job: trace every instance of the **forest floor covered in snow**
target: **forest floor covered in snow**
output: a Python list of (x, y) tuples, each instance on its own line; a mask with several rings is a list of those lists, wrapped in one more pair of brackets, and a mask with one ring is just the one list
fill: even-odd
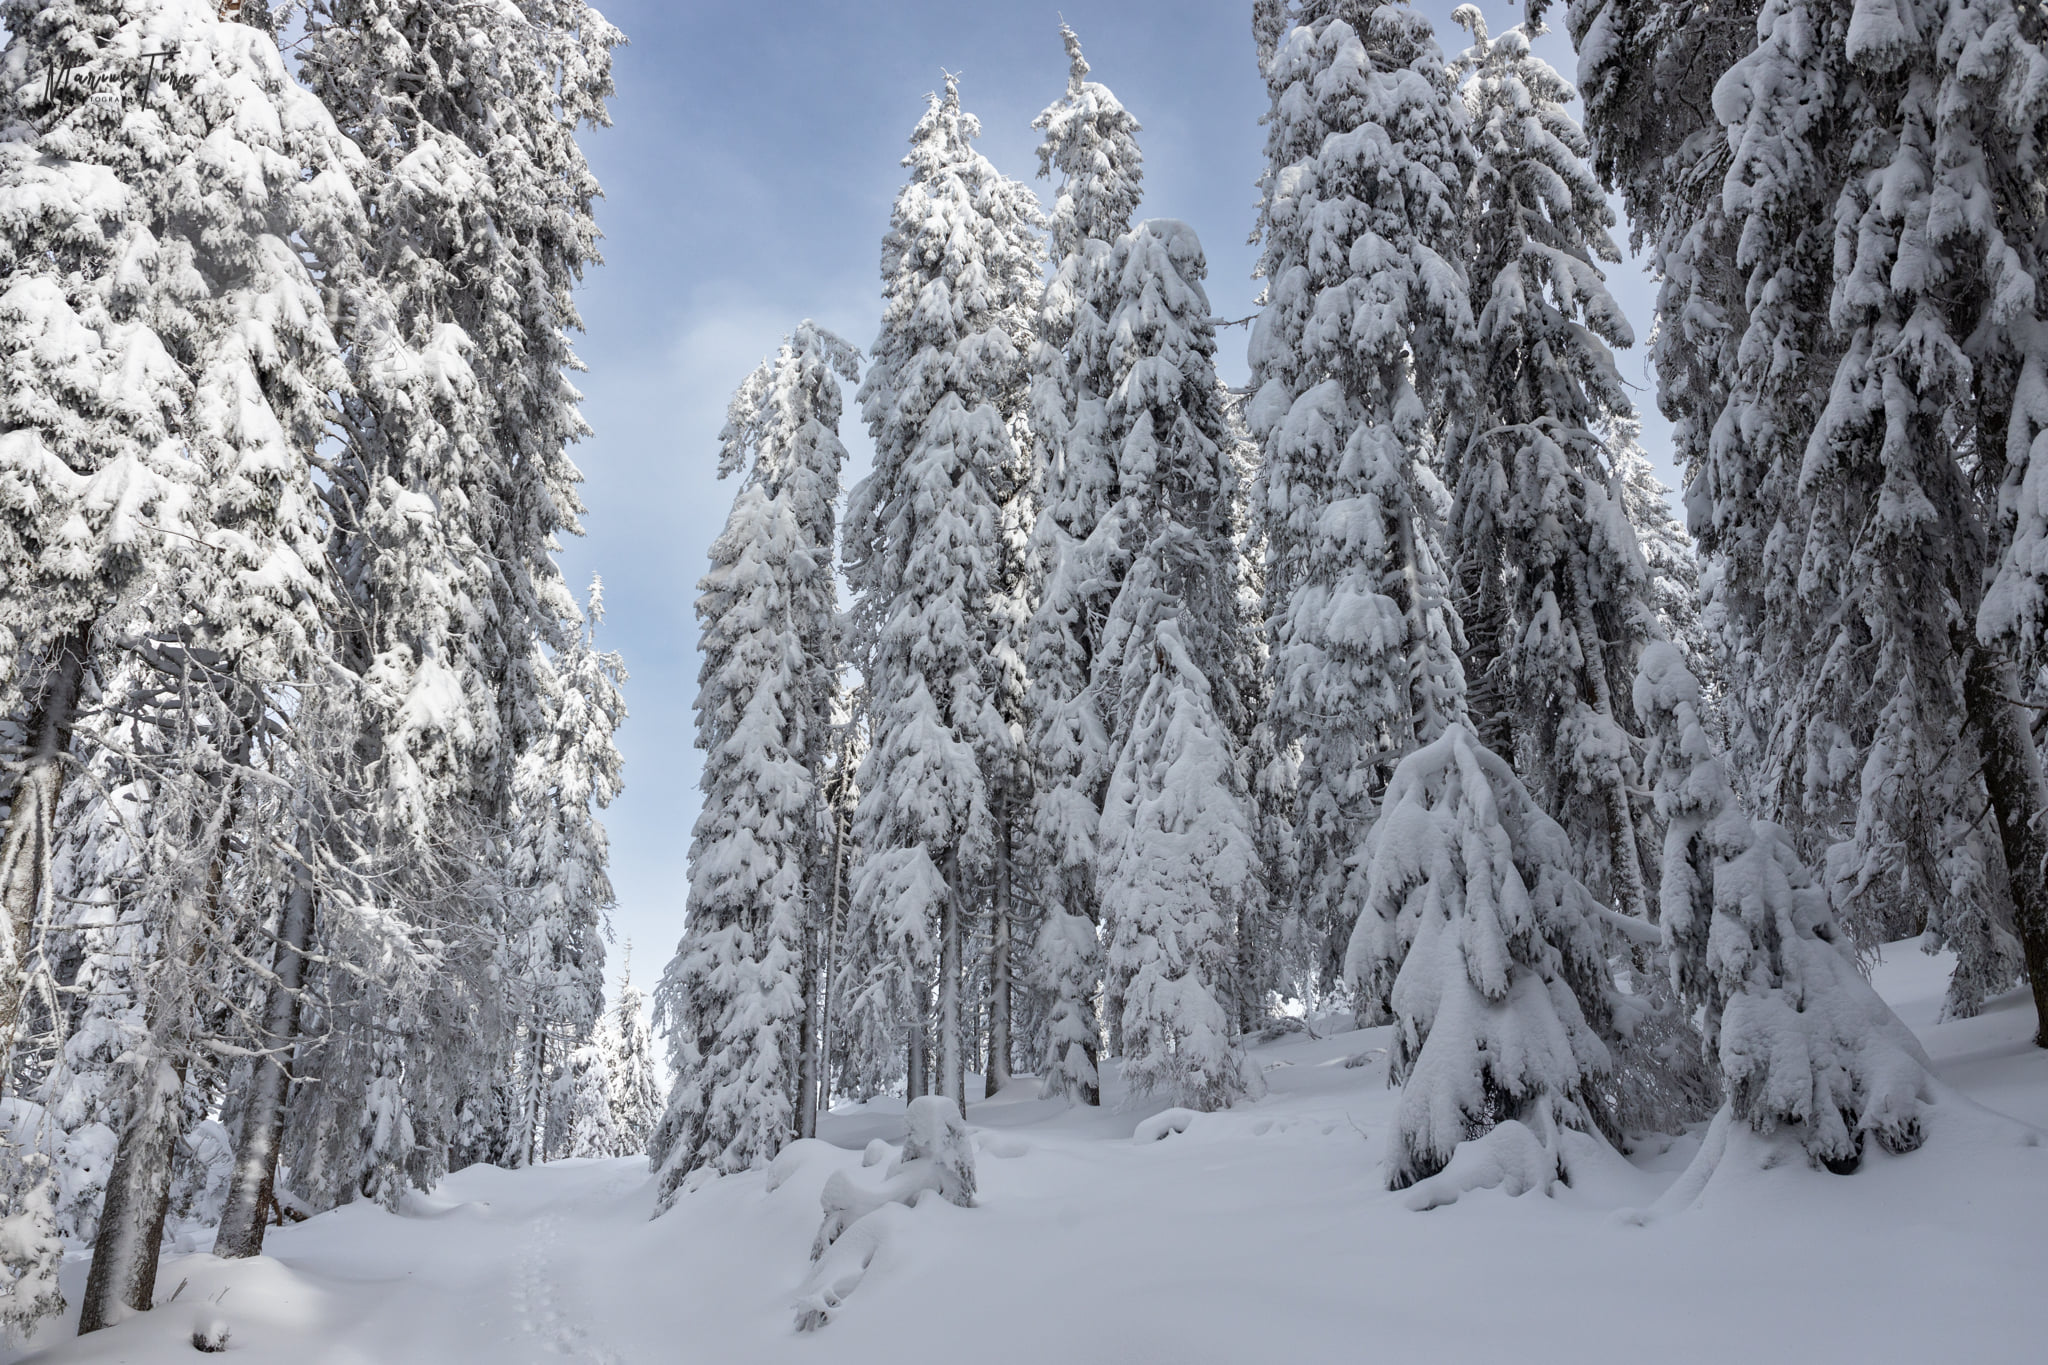
[[(2037, 1361), (2048, 1198), (2048, 1052), (2031, 1047), (2032, 1002), (2015, 992), (1971, 1020), (1936, 1023), (1948, 960), (1895, 944), (1874, 978), (1958, 1093), (1936, 1110), (1924, 1148), (1904, 1158), (1873, 1152), (1853, 1177), (1730, 1161), (1698, 1201), (1664, 1200), (1698, 1147), (1697, 1135), (1624, 1159), (1580, 1153), (1571, 1188), (1517, 1198), (1486, 1189), (1424, 1213), (1384, 1187), (1380, 1161), (1396, 1093), (1385, 1087), (1384, 1029), (1256, 1045), (1271, 1093), (1256, 1105), (1187, 1119), (1150, 1104), (1077, 1111), (1038, 1099), (1031, 1081), (969, 1107), (981, 1192), (972, 1209), (927, 1198), (874, 1215), (822, 1261), (839, 1304), (819, 1330), (795, 1329), (798, 1295), (819, 1289), (809, 1257), (825, 1181), (836, 1170), (871, 1188), (887, 1168), (861, 1165), (871, 1142), (902, 1139), (901, 1102), (840, 1108), (768, 1171), (713, 1181), (650, 1222), (654, 1183), (640, 1160), (563, 1161), (524, 1171), (471, 1167), (399, 1215), (355, 1205), (271, 1233), (266, 1257), (242, 1263), (171, 1251), (158, 1281), (159, 1309), (81, 1341), (66, 1321), (46, 1325), (37, 1361), (191, 1362), (194, 1327), (218, 1318), (229, 1330), (228, 1358), (310, 1365), (589, 1362), (1042, 1362), (1457, 1361)], [(82, 1254), (66, 1265), (65, 1291), (75, 1298), (88, 1269)]]

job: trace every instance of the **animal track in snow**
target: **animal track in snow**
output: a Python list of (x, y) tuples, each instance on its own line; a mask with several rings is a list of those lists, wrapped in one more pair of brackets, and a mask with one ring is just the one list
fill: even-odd
[(622, 1358), (594, 1339), (587, 1325), (565, 1309), (562, 1300), (561, 1265), (549, 1252), (559, 1244), (562, 1216), (551, 1212), (536, 1224), (513, 1290), (519, 1326), (542, 1342), (551, 1353), (595, 1365), (624, 1365)]

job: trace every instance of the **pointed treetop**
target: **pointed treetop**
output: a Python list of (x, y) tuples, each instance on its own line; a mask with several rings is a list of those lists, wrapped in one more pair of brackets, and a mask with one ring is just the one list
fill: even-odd
[(1141, 195), (1142, 158), (1134, 136), (1142, 128), (1105, 85), (1085, 79), (1091, 69), (1083, 56), (1078, 35), (1063, 23), (1060, 31), (1070, 59), (1070, 80), (1064, 96), (1035, 117), (1032, 126), (1045, 132), (1039, 150), (1040, 176), (1050, 178), (1056, 167), (1062, 176), (1051, 220), (1054, 256), (1061, 260), (1080, 251), (1088, 240), (1112, 242), (1128, 229)]
[[(738, 388), (729, 403), (726, 422), (721, 431), (718, 475), (721, 479), (743, 470), (758, 471), (763, 441), (771, 437), (779, 376), (784, 376), (782, 393), (786, 406), (788, 374), (821, 367), (850, 383), (859, 380), (860, 350), (807, 317), (785, 338), (775, 359), (764, 359)], [(773, 475), (781, 471), (760, 471)]]
[(1091, 69), (1084, 57), (1077, 33), (1070, 25), (1062, 22), (1060, 29), (1065, 48), (1070, 60), (1070, 73), (1068, 91), (1070, 98), (1079, 96), (1082, 92), (1086, 76)]

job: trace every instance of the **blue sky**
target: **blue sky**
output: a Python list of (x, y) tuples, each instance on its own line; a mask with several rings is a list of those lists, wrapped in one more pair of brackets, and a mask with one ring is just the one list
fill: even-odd
[[(606, 195), (598, 210), (606, 260), (582, 290), (585, 412), (597, 434), (576, 453), (586, 477), (587, 536), (564, 547), (572, 584), (603, 574), (608, 615), (600, 641), (626, 657), (630, 718), (620, 735), (627, 792), (607, 815), (617, 902), (611, 977), (630, 938), (636, 982), (650, 987), (682, 931), (690, 825), (697, 814), (700, 757), (692, 746), (697, 663), (694, 588), (733, 491), (716, 477), (715, 439), (729, 393), (796, 322), (811, 316), (865, 350), (880, 319), (878, 257), (908, 133), (945, 69), (961, 75), (963, 105), (981, 118), (983, 154), (1049, 200), (1053, 186), (1036, 178), (1034, 115), (1064, 90), (1066, 66), (1057, 28), (1062, 16), (1078, 30), (1094, 72), (1142, 123), (1146, 197), (1139, 215), (1185, 219), (1205, 242), (1215, 315), (1235, 319), (1254, 311), (1252, 228), (1267, 101), (1252, 52), (1248, 0), (789, 0), (773, 5), (658, 0), (599, 2), (632, 42), (617, 55), (613, 128), (584, 137)], [(1641, 347), (1620, 359), (1623, 374), (1643, 387), (1647, 443), (1672, 482)], [(1625, 264), (1612, 281), (1640, 336), (1649, 332), (1651, 287), (1639, 268)], [(1448, 0), (1421, 0), (1448, 54), (1465, 45)], [(865, 471), (869, 447), (848, 397), (849, 483)], [(1241, 383), (1246, 328), (1222, 334), (1224, 377)], [(1570, 76), (1569, 43), (1554, 34), (1538, 48)], [(1495, 29), (1520, 19), (1518, 6), (1486, 6)]]

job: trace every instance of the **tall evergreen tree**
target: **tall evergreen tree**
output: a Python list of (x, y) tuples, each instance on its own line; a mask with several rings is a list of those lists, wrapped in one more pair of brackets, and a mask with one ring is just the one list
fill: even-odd
[(1614, 494), (1636, 538), (1646, 574), (1645, 600), (1658, 626), (1657, 634), (1677, 645), (1693, 664), (1696, 674), (1704, 667), (1708, 645), (1701, 616), (1699, 570), (1692, 540), (1673, 512), (1670, 500), (1671, 489), (1662, 483), (1640, 441), (1641, 424), (1634, 417), (1617, 417), (1608, 424), (1608, 447), (1613, 464)]
[(1636, 651), (1659, 630), (1641, 553), (1618, 492), (1604, 431), (1630, 414), (1630, 401), (1607, 346), (1632, 344), (1632, 331), (1606, 286), (1600, 263), (1620, 259), (1606, 231), (1614, 216), (1585, 161), (1585, 137), (1566, 109), (1575, 92), (1529, 48), (1541, 25), (1490, 35), (1477, 8), (1467, 5), (1454, 16), (1473, 33), (1474, 45), (1460, 60), (1478, 157), (1470, 204), (1472, 296), (1479, 333), (1473, 410), (1458, 435), (1455, 534), (1464, 626), (1494, 657), (1474, 660), (1482, 689), (1507, 715), (1504, 752), (1513, 753), (1542, 805), (1566, 823), (1586, 876), (1631, 913), (1647, 919), (1650, 907), (1639, 842), (1629, 711), (1614, 699), (1628, 685)]
[[(0, 226), (0, 368), (0, 567), (10, 588), (0, 601), (0, 708), (26, 743), (8, 793), (8, 819), (0, 839), (0, 1057), (13, 1046), (22, 971), (33, 925), (48, 913), (56, 818), (75, 727), (95, 660), (137, 613), (138, 600), (157, 581), (151, 570), (172, 560), (199, 530), (187, 518), (193, 471), (178, 445), (193, 383), (176, 352), (182, 302), (158, 262), (154, 187), (120, 126), (119, 107), (136, 93), (104, 49), (121, 24), (112, 6), (13, 4), (3, 11), (10, 77), (1, 118), (8, 131), (0, 147), (0, 193), (8, 209)], [(87, 98), (103, 79), (109, 84), (104, 98)], [(121, 274), (127, 259), (147, 268)]]
[[(2048, 55), (2048, 24), (2036, 8), (2003, 0), (1903, 0), (1836, 8), (1849, 92), (1868, 92), (1833, 214), (1834, 263), (1829, 320), (1843, 342), (1843, 358), (1803, 455), (1800, 482), (1807, 575), (1829, 581), (1860, 622), (1831, 631), (1824, 656), (1837, 665), (1833, 705), (1876, 712), (1859, 781), (1856, 831), (1828, 859), (1838, 905), (1859, 918), (1877, 883), (1927, 875), (1901, 864), (1929, 853), (1937, 869), (1924, 896), (1928, 917), (1959, 950), (1957, 1005), (1974, 1009), (1974, 992), (2001, 989), (2018, 973), (1999, 919), (2015, 919), (2041, 1022), (2038, 1039), (2048, 1046), (2048, 789), (2009, 651), (2021, 630), (1987, 579), (2012, 584), (2016, 523), (1999, 513), (2002, 485), (2024, 481), (2041, 414), (2016, 412), (2022, 373), (2041, 370), (2048, 251), (2039, 226), (2048, 163), (2036, 144), (2048, 128), (2048, 99), (2034, 86)], [(1973, 818), (1988, 809), (2010, 878), (1986, 883)], [(1775, 26), (1758, 51), (1779, 51)]]
[(1464, 188), (1474, 162), (1463, 109), (1427, 20), (1404, 5), (1312, 0), (1292, 10), (1259, 10), (1271, 102), (1260, 224), (1265, 300), (1252, 337), (1250, 424), (1264, 457), (1253, 503), (1264, 533), (1271, 745), (1294, 768), (1289, 791), (1294, 835), (1291, 915), (1309, 949), (1302, 971), (1337, 980), (1356, 894), (1346, 882), (1393, 764), (1463, 713), (1458, 631), (1439, 540), (1442, 484), (1433, 472), (1441, 415), (1467, 406), (1465, 357), (1474, 335), (1463, 266)]
[[(1658, 365), (1694, 471), (1687, 502), (1714, 566), (1712, 620), (1725, 633), (1735, 714), (1769, 726), (1762, 735), (1736, 728), (1737, 753), (1762, 782), (1763, 808), (1786, 824), (1806, 861), (1822, 860), (1845, 926), (1865, 944), (1930, 924), (1962, 949), (1959, 1007), (1998, 969), (1996, 924), (2006, 895), (2029, 957), (2048, 963), (2040, 759), (2015, 708), (2006, 595), (1983, 593), (2010, 526), (1994, 513), (1995, 488), (2014, 466), (1993, 453), (2026, 444), (2011, 426), (2015, 385), (2031, 341), (2036, 247), (2030, 234), (2000, 225), (2030, 219), (2038, 177), (1980, 151), (2030, 139), (2042, 115), (2020, 76), (2040, 51), (2018, 10), (1977, 5), (1789, 3), (1765, 4), (1747, 37), (1688, 6), (1663, 5), (1633, 15), (1582, 5), (1573, 16), (1599, 83), (1588, 95), (1616, 177), (1629, 187), (1671, 178), (1672, 156), (1691, 156), (1693, 195), (1661, 199), (1666, 283)], [(1650, 164), (1635, 115), (1677, 55), (1691, 82), (1713, 81), (1712, 125), (1661, 132), (1682, 149)], [(1973, 841), (1956, 812), (1989, 808), (2008, 874), (2002, 883), (1987, 841)], [(1981, 213), (1935, 211), (1946, 203), (1983, 205)]]
[(1086, 79), (1090, 70), (1073, 29), (1061, 27), (1071, 66), (1067, 92), (1033, 121), (1045, 133), (1039, 149), (1041, 176), (1061, 175), (1049, 226), (1054, 272), (1040, 299), (1032, 358), (1032, 459), (1039, 504), (1031, 546), (1040, 589), (1028, 646), (1036, 874), (1047, 908), (1038, 946), (1039, 969), (1051, 996), (1041, 1085), (1081, 1103), (1100, 1103), (1096, 1053), (1101, 1041), (1093, 1000), (1103, 978), (1096, 927), (1101, 912), (1094, 887), (1095, 837), (1113, 753), (1097, 693), (1090, 688), (1101, 627), (1114, 587), (1097, 532), (1116, 495), (1116, 453), (1105, 428), (1110, 334), (1104, 299), (1109, 256), (1139, 202), (1143, 162), (1134, 136), (1140, 127), (1104, 85)]
[(808, 321), (736, 393), (722, 437), (721, 474), (746, 476), (725, 529), (713, 546), (697, 609), (703, 629), (698, 746), (705, 751), (704, 805), (692, 837), (691, 890), (685, 934), (656, 994), (657, 1012), (669, 1038), (674, 1087), (650, 1154), (661, 1172), (659, 1199), (666, 1207), (698, 1168), (727, 1173), (763, 1164), (798, 1132), (802, 1086), (817, 1083), (802, 1050), (815, 1039), (811, 1013), (825, 815), (821, 790), (838, 670), (832, 567), (833, 510), (845, 451), (837, 439), (841, 381), (857, 376), (857, 352)]
[(1004, 871), (999, 843), (1006, 814), (991, 797), (991, 782), (1014, 772), (1016, 745), (1006, 707), (1016, 668), (1006, 516), (1023, 480), (1012, 417), (1025, 381), (1024, 338), (1037, 289), (1039, 209), (1026, 187), (1002, 176), (972, 146), (979, 122), (960, 108), (956, 81), (950, 77), (913, 132), (909, 182), (898, 195), (883, 250), (884, 318), (860, 397), (875, 447), (875, 470), (850, 495), (843, 552), (853, 596), (854, 658), (867, 684), (872, 745), (860, 771), (856, 839), (862, 853), (849, 908), (851, 1026), (873, 1045), (900, 1037), (914, 1094), (922, 1087), (926, 1015), (935, 1001), (940, 1091), (964, 1108), (964, 956), (984, 889)]
[[(538, 1140), (541, 1153), (558, 1148), (569, 1083), (568, 1056), (588, 1044), (602, 1009), (605, 917), (613, 901), (607, 870), (608, 842), (596, 813), (616, 798), (622, 761), (612, 737), (625, 716), (620, 690), (625, 671), (617, 655), (598, 652), (593, 635), (603, 616), (601, 583), (592, 580), (585, 630), (561, 653), (546, 652), (532, 662), (545, 728), (521, 755), (516, 777), (511, 869), (523, 925), (514, 943), (513, 971), (505, 985), (528, 1030), (522, 1091), (528, 1098), (514, 1157), (523, 1162), (535, 1155), (528, 1142)], [(551, 1077), (556, 1096), (544, 1104), (538, 1098)]]
[(1125, 1077), (1135, 1092), (1164, 1091), (1191, 1108), (1214, 1109), (1261, 1087), (1237, 1048), (1240, 939), (1262, 897), (1253, 817), (1238, 740), (1248, 729), (1235, 661), (1249, 652), (1253, 632), (1242, 613), (1235, 563), (1236, 451), (1239, 441), (1214, 373), (1214, 327), (1202, 281), (1207, 267), (1198, 239), (1184, 223), (1154, 219), (1121, 238), (1105, 264), (1102, 292), (1113, 342), (1106, 358), (1110, 382), (1103, 408), (1104, 441), (1116, 460), (1115, 498), (1093, 536), (1103, 549), (1103, 573), (1115, 589), (1094, 655), (1092, 682), (1115, 757), (1099, 835), (1098, 874), (1108, 926), (1108, 972), (1119, 1006)]
[[(234, 850), (247, 849), (246, 872), (269, 846), (249, 826), (262, 807), (252, 769), (260, 732), (269, 770), (308, 733), (294, 689), (321, 674), (332, 652), (325, 621), (338, 597), (323, 550), (326, 528), (311, 462), (347, 382), (326, 304), (343, 282), (361, 218), (348, 182), (360, 154), (286, 72), (273, 40), (251, 26), (221, 22), (210, 6), (171, 0), (137, 7), (71, 3), (11, 14), (11, 135), (47, 167), (69, 162), (101, 190), (88, 218), (73, 217), (60, 246), (78, 265), (66, 287), (15, 315), (41, 328), (97, 306), (108, 339), (132, 354), (125, 384), (110, 371), (98, 402), (56, 393), (9, 435), (18, 483), (82, 503), (79, 530), (100, 524), (101, 552), (75, 557), (61, 578), (30, 557), (24, 577), (69, 611), (62, 648), (25, 638), (46, 675), (33, 726), (61, 753), (60, 701), (76, 698), (88, 652), (118, 644), (149, 678), (136, 692), (159, 732), (182, 737), (157, 765), (163, 806), (143, 858), (157, 918), (144, 1028), (124, 1063), (129, 1096), (80, 1324), (88, 1330), (148, 1304), (183, 1109), (181, 1090), (200, 1038), (204, 956), (247, 931), (238, 909), (270, 892), (239, 880)], [(153, 496), (118, 450), (152, 421), (151, 458), (178, 466), (188, 487), (190, 554), (136, 542), (134, 533)], [(31, 782), (29, 801), (15, 800), (8, 861), (31, 889), (49, 847), (51, 783)], [(122, 560), (136, 595), (120, 632), (107, 629), (119, 582), (106, 569)], [(10, 551), (33, 552), (41, 535), (32, 517), (11, 524)], [(92, 259), (93, 242), (126, 239), (121, 257)], [(87, 347), (66, 385), (86, 379), (98, 347)], [(10, 222), (44, 233), (56, 219), (38, 212)], [(160, 61), (134, 62), (124, 52), (163, 51)], [(250, 168), (239, 178), (219, 174), (230, 162)], [(114, 562), (104, 548), (129, 540)]]
[[(466, 1155), (503, 1159), (524, 1149), (516, 1114), (491, 1096), (523, 1066), (528, 1120), (550, 1043), (532, 1028), (531, 991), (500, 1001), (488, 983), (519, 970), (515, 944), (560, 946), (534, 919), (546, 885), (514, 862), (557, 836), (560, 808), (518, 792), (558, 752), (559, 659), (580, 650), (583, 620), (552, 559), (556, 535), (579, 530), (570, 443), (585, 434), (573, 385), (574, 284), (597, 258), (591, 206), (598, 189), (575, 139), (581, 125), (606, 123), (610, 52), (623, 38), (582, 0), (522, 0), (502, 6), (440, 6), (415, 0), (322, 0), (309, 16), (302, 58), (307, 81), (368, 156), (355, 181), (372, 225), (359, 260), (368, 316), (388, 318), (389, 343), (350, 346), (357, 381), (341, 422), (345, 453), (327, 492), (354, 615), (347, 665), (366, 679), (359, 756), (384, 799), (342, 812), (354, 839), (386, 860), (382, 877), (417, 934), (444, 944), (445, 964), (426, 978), (426, 998), (406, 1002), (383, 981), (320, 981), (322, 1044), (300, 1062), (331, 1098), (294, 1114), (285, 1142), (298, 1172), (326, 1172), (315, 1201), (358, 1187), (395, 1201), (409, 1180), (436, 1178), (438, 1134), (463, 1130)], [(373, 1161), (353, 1135), (403, 1136), (419, 1136)], [(591, 1002), (602, 962), (581, 947), (581, 998)], [(395, 1015), (408, 1019), (404, 1043), (377, 1042)], [(576, 1009), (570, 1049), (587, 1040), (589, 1009)]]

